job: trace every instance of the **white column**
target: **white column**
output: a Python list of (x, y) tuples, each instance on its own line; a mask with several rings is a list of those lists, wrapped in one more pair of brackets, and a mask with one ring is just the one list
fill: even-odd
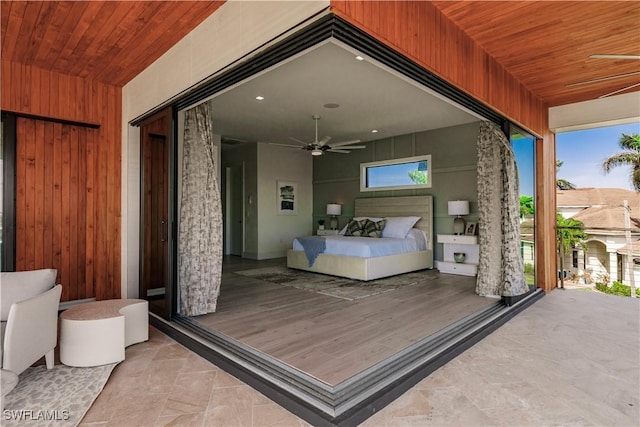
[(615, 251), (611, 252), (609, 252), (609, 274), (611, 282), (612, 283), (616, 280), (618, 279), (618, 273), (617, 252)]

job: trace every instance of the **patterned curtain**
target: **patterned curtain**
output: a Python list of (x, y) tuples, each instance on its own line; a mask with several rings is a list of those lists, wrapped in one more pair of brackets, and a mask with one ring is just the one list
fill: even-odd
[(520, 251), (519, 194), (519, 182), (514, 154), (510, 143), (500, 128), (490, 122), (482, 122), (477, 142), (478, 160), (478, 183), (479, 235), (480, 255), (476, 291), (480, 295), (509, 296), (517, 296), (529, 291), (524, 275), (524, 266)]
[(220, 289), (222, 270), (222, 215), (219, 185), (217, 181), (217, 169), (210, 109), (210, 103), (203, 103), (185, 112), (182, 178), (178, 250), (179, 251), (178, 272), (180, 314), (187, 316), (195, 316), (215, 312)]

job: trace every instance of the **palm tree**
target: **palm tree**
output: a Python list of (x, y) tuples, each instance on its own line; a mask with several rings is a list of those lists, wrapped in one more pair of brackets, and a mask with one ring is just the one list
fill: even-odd
[[(564, 272), (564, 260), (566, 252), (577, 246), (582, 246), (584, 249), (584, 241), (587, 237), (586, 233), (583, 230), (584, 226), (582, 222), (571, 218), (564, 218), (561, 214), (557, 214), (557, 245), (559, 258), (560, 272)], [(560, 274), (561, 283), (561, 287), (564, 288), (564, 274)]]
[(615, 154), (604, 160), (602, 166), (605, 173), (610, 172), (614, 167), (628, 165), (632, 166), (631, 181), (636, 191), (640, 191), (640, 135), (636, 134), (628, 135), (623, 133), (618, 142), (619, 146), (625, 151)]
[[(572, 183), (567, 180), (563, 179), (557, 179), (556, 183), (557, 189), (562, 190), (572, 190), (576, 189), (576, 185)], [(556, 160), (556, 170), (557, 172), (562, 165), (563, 165), (563, 161), (559, 160)]]

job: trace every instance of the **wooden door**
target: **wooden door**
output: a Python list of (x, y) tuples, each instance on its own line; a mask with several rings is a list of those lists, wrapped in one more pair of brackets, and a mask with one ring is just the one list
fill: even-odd
[(146, 120), (140, 125), (141, 139), (141, 264), (140, 297), (149, 301), (149, 306), (151, 311), (166, 318), (170, 316), (170, 268), (169, 257), (170, 238), (169, 213), (169, 169), (171, 138), (171, 109), (166, 109)]

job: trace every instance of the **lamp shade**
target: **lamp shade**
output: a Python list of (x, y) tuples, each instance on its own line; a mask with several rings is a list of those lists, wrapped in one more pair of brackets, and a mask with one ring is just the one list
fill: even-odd
[(454, 201), (448, 201), (448, 215), (469, 215), (469, 201), (456, 200)]
[(327, 215), (341, 215), (341, 205), (339, 204), (327, 204), (327, 209), (326, 211)]

